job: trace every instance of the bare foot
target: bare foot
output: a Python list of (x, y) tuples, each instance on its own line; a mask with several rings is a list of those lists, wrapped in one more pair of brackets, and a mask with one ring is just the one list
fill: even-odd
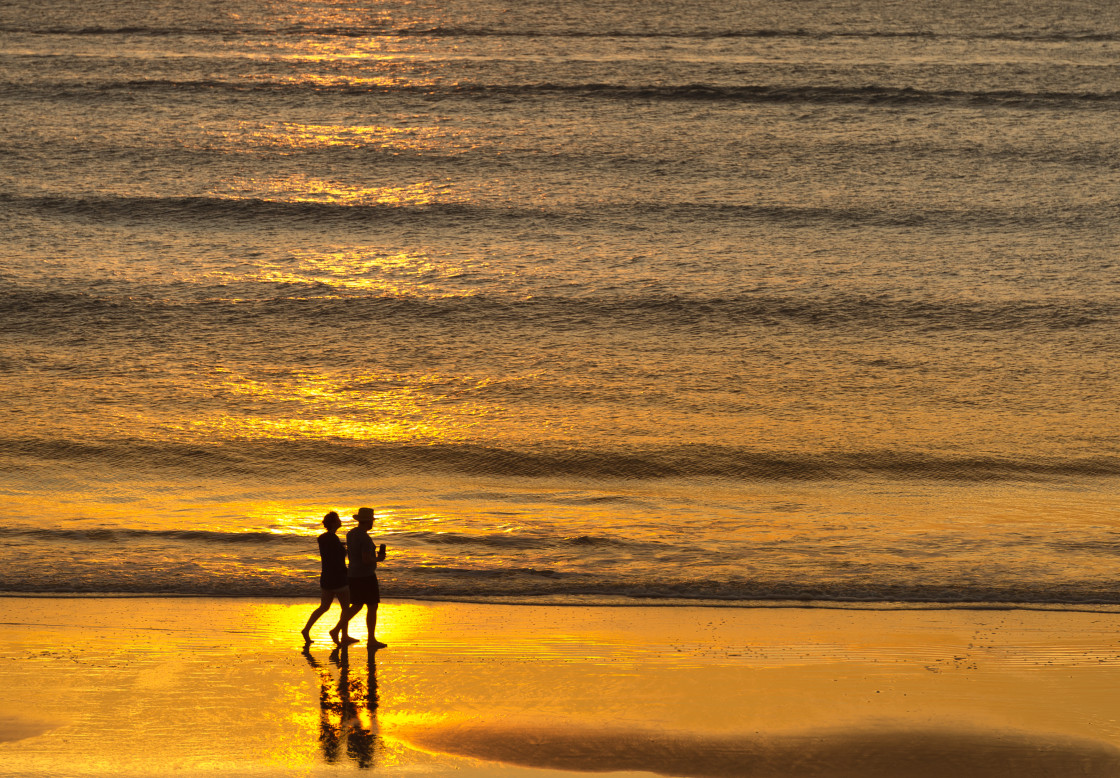
[(329, 635), (331, 639), (336, 645), (340, 645), (339, 634), (339, 628), (335, 628), (330, 630)]
[(310, 637), (309, 630), (301, 630), (301, 633), (304, 639), (305, 644), (309, 644), (313, 642), (312, 638)]
[(370, 648), (382, 648), (387, 647), (388, 644), (377, 640), (372, 640), (368, 643)]
[(359, 642), (359, 640), (350, 636), (346, 636), (346, 637), (342, 639), (342, 644), (347, 645)]

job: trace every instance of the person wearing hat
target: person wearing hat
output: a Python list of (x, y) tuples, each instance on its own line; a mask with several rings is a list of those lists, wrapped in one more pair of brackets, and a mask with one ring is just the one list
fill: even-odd
[[(375, 632), (378, 606), (380, 601), (379, 585), (376, 573), (377, 562), (385, 560), (386, 551), (384, 543), (377, 549), (368, 534), (374, 523), (374, 509), (362, 506), (353, 517), (359, 524), (347, 533), (348, 577), (350, 592), (350, 607), (344, 610), (339, 625), (346, 625), (365, 605), (367, 609), (368, 647), (380, 648), (388, 645), (376, 639)], [(350, 637), (343, 626), (344, 643), (358, 642), (355, 638)]]

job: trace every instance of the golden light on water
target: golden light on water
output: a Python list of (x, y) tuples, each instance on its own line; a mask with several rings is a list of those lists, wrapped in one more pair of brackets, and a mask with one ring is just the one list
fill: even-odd
[(223, 137), (228, 143), (283, 152), (285, 148), (303, 150), (338, 147), (355, 148), (370, 148), (393, 152), (437, 152), (441, 155), (462, 153), (474, 146), (468, 132), (429, 125), (408, 126), (283, 123), (267, 124), (243, 123), (237, 132), (226, 132)]
[(418, 297), (431, 298), (473, 296), (475, 292), (469, 289), (450, 290), (437, 288), (433, 281), (443, 282), (461, 275), (467, 269), (463, 264), (436, 260), (423, 253), (407, 252), (387, 253), (377, 247), (360, 246), (326, 251), (294, 251), (291, 263), (263, 265), (257, 278), (268, 282), (297, 284), (316, 283), (347, 290), (357, 290), (395, 297)]
[(499, 411), (499, 407), (491, 403), (458, 399), (453, 407), (443, 404), (448, 390), (460, 393), (487, 385), (487, 380), (460, 376), (375, 374), (365, 375), (336, 375), (302, 374), (291, 380), (262, 381), (229, 374), (229, 379), (209, 384), (215, 395), (242, 396), (275, 409), (275, 416), (257, 413), (204, 415), (177, 426), (179, 430), (227, 439), (324, 439), (395, 442), (411, 441), (452, 442), (466, 439), (468, 430)]
[[(790, 18), (791, 36), (694, 37), (679, 9), (636, 16), (607, 7), (550, 9), (329, 0), (310, 4), (184, 4), (161, 36), (158, 21), (84, 8), (81, 23), (113, 34), (76, 36), (17, 24), (27, 91), (10, 128), (19, 158), (10, 188), (18, 303), (3, 367), (11, 396), (4, 491), (11, 525), (8, 580), (50, 591), (205, 594), (145, 603), (50, 600), (19, 617), (45, 635), (6, 650), (9, 703), (46, 684), (41, 704), (74, 720), (36, 745), (0, 743), (0, 763), (17, 748), (45, 756), (22, 773), (204, 771), (263, 775), (391, 765), (384, 751), (393, 716), (580, 715), (588, 721), (755, 728), (867, 716), (971, 712), (1116, 736), (1113, 689), (1087, 678), (1057, 687), (1053, 659), (1087, 650), (1037, 643), (1041, 620), (992, 640), (1018, 614), (884, 617), (824, 609), (504, 608), (397, 601), (403, 596), (579, 602), (580, 596), (823, 597), (910, 593), (1059, 592), (1115, 578), (1107, 535), (1119, 527), (1114, 492), (1058, 473), (966, 482), (973, 460), (1076, 461), (1108, 448), (1108, 374), (1101, 248), (1085, 237), (1113, 216), (1108, 195), (1068, 199), (1111, 136), (1095, 127), (1109, 86), (1077, 62), (1078, 41), (1042, 33), (1042, 47), (1070, 54), (1057, 76), (1020, 24), (981, 44), (961, 26), (933, 18), (938, 39), (891, 37), (920, 16), (848, 28), (841, 17)], [(377, 635), (392, 649), (368, 656), (365, 614), (354, 620), (350, 656), (332, 657), (337, 602), (314, 628), (314, 646), (302, 657), (299, 630), (318, 601), (320, 518), (335, 509), (347, 530), (360, 503), (376, 507), (373, 538), (387, 543)], [(51, 532), (66, 541), (61, 567), (18, 549), (51, 544)], [(1116, 660), (1105, 623), (1094, 638), (1094, 664)], [(758, 20), (728, 14), (720, 27), (758, 29)], [(1063, 144), (1058, 112), (1084, 131)], [(975, 53), (971, 72), (954, 70), (958, 49)], [(1002, 669), (961, 667), (964, 653)], [(1084, 293), (1096, 308), (1058, 305)], [(1070, 266), (1098, 284), (1073, 284)]]
[(297, 49), (281, 55), (277, 59), (289, 61), (312, 63), (333, 62), (347, 60), (357, 60), (375, 67), (379, 64), (414, 58), (407, 53), (397, 50), (402, 42), (400, 38), (384, 38), (380, 37), (366, 38), (325, 39), (312, 41), (302, 41)]
[[(437, 618), (437, 610), (422, 604), (399, 602), (379, 605), (377, 624), (377, 637), (390, 645), (406, 645), (429, 638), (440, 626), (432, 620)], [(269, 640), (283, 644), (292, 644), (293, 636), (297, 636), (317, 603), (317, 598), (309, 598), (306, 602), (270, 603), (256, 604), (251, 611), (251, 622), (248, 626), (253, 631), (267, 636)], [(336, 601), (327, 613), (323, 615), (312, 631), (315, 647), (332, 648), (328, 632), (337, 622), (340, 611)], [(364, 609), (351, 623), (349, 632), (363, 642), (355, 647), (364, 655), (364, 644), (367, 638)]]
[(396, 206), (423, 206), (445, 199), (441, 194), (451, 186), (426, 180), (397, 186), (361, 187), (299, 175), (292, 175), (287, 177), (232, 179), (225, 181), (226, 191), (217, 191), (214, 195), (227, 199), (241, 199), (247, 196), (266, 201), (296, 203), (318, 203), (355, 206), (391, 205)]
[(447, 430), (428, 424), (396, 421), (364, 422), (338, 417), (330, 417), (314, 419), (294, 418), (273, 419), (223, 416), (207, 420), (191, 421), (190, 430), (229, 439), (299, 439), (304, 438), (319, 439), (328, 438), (361, 441), (401, 442), (420, 438), (450, 440)]
[(385, 254), (380, 252), (374, 247), (357, 247), (352, 249), (324, 252), (297, 251), (292, 253), (303, 268), (313, 268), (326, 270), (332, 275), (358, 274), (367, 272), (373, 269), (385, 269), (402, 270), (419, 275), (439, 269), (438, 265), (425, 256), (403, 252)]

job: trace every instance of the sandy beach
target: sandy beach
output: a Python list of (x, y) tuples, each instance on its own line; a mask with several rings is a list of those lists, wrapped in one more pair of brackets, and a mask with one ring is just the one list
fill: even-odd
[(6, 776), (199, 774), (316, 775), (363, 769), (410, 775), (528, 775), (598, 771), (708, 776), (1120, 776), (1120, 615), (1083, 612), (773, 608), (550, 607), (396, 601), (384, 603), (381, 636), (391, 646), (370, 656), (362, 644), (336, 653), (326, 637), (330, 617), (317, 626), (315, 642), (305, 651), (297, 631), (314, 603), (297, 600), (193, 598), (6, 598), (0, 600), (0, 773)]

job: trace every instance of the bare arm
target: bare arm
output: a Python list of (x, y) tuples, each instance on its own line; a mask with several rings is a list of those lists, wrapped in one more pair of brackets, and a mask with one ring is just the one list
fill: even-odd
[(384, 560), (386, 556), (386, 548), (385, 544), (381, 544), (378, 550), (377, 556), (376, 558), (379, 562)]

